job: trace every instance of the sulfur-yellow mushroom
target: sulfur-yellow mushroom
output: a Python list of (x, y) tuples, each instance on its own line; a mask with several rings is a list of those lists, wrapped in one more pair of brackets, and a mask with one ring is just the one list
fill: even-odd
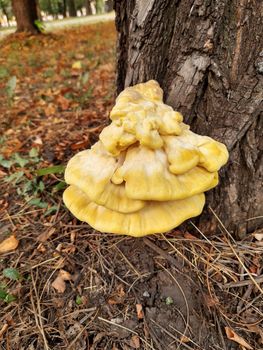
[(145, 235), (165, 232), (174, 228), (189, 218), (200, 215), (205, 203), (204, 192), (218, 185), (218, 170), (228, 161), (228, 152), (225, 146), (209, 137), (195, 134), (190, 129), (183, 121), (182, 115), (163, 103), (163, 93), (157, 81), (152, 80), (147, 82), (126, 88), (118, 97), (110, 115), (112, 123), (102, 130), (99, 141), (90, 149), (76, 154), (68, 163), (65, 173), (65, 180), (70, 185), (65, 191), (63, 197), (65, 203), (69, 210), (80, 220), (86, 222), (99, 231), (140, 237)]

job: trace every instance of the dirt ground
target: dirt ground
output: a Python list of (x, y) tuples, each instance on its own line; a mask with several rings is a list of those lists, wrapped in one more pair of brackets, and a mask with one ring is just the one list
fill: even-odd
[(242, 241), (235, 241), (219, 220), (220, 236), (205, 237), (192, 224), (188, 230), (183, 226), (164, 235), (155, 235), (139, 239), (101, 233), (76, 220), (63, 205), (62, 195), (65, 184), (63, 178), (63, 167), (74, 153), (91, 146), (97, 139), (99, 133), (108, 122), (108, 114), (114, 102), (114, 81), (115, 33), (113, 23), (104, 23), (39, 37), (15, 36), (1, 43), (0, 74), (1, 151), (0, 162), (0, 244), (10, 236), (17, 240), (18, 248), (0, 255), (0, 349), (4, 350), (91, 349), (123, 350), (140, 349), (168, 350), (181, 349), (242, 349), (263, 349), (262, 266), (263, 247), (262, 232), (251, 234)]

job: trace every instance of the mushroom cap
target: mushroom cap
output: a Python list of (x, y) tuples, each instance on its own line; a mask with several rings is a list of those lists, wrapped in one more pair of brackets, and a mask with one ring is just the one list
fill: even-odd
[(109, 182), (118, 165), (118, 159), (114, 157), (104, 149), (103, 145), (99, 142), (95, 143), (90, 150), (81, 151), (69, 160), (65, 172), (65, 181), (69, 184), (75, 184), (79, 187), (83, 189), (92, 200), (96, 200), (103, 191), (106, 186)]
[(198, 164), (206, 169), (211, 172), (218, 171), (221, 167), (227, 163), (229, 156), (228, 151), (225, 145), (211, 138), (211, 137), (199, 135), (191, 131), (189, 126), (181, 122), (182, 133), (178, 137), (177, 135), (176, 140), (181, 142), (185, 144), (191, 145), (198, 148), (199, 154), (199, 162)]
[(164, 149), (168, 159), (169, 163), (169, 169), (172, 173), (177, 175), (185, 173), (193, 168), (197, 166), (200, 160), (200, 153), (197, 146), (193, 145), (188, 142), (184, 142), (183, 138), (176, 137), (170, 136), (163, 136), (164, 144)]
[(123, 125), (118, 125), (121, 123), (113, 123), (103, 129), (99, 137), (101, 142), (107, 151), (111, 153), (113, 156), (117, 156), (124, 150), (131, 145), (137, 142), (136, 136), (132, 134), (125, 131)]
[(130, 236), (139, 237), (151, 234), (166, 232), (179, 225), (188, 218), (199, 215), (202, 211), (205, 202), (205, 198), (204, 194), (200, 194), (177, 201), (154, 202), (152, 201), (148, 202), (146, 206), (137, 212), (125, 214), (117, 211), (113, 211), (97, 204), (91, 201), (87, 195), (76, 186), (70, 185), (65, 191), (63, 195), (63, 200), (70, 211), (80, 220), (88, 223), (97, 230), (104, 232), (129, 235)]
[(122, 157), (115, 158), (105, 150), (101, 143), (97, 142), (91, 149), (80, 152), (71, 159), (68, 164), (65, 171), (65, 179), (68, 184), (77, 186), (93, 201), (110, 209), (119, 211), (124, 213), (137, 211), (146, 205), (143, 201), (130, 198), (127, 197), (124, 186), (123, 184), (117, 185), (111, 182), (111, 178), (118, 166), (122, 161)]
[(163, 93), (157, 81), (151, 81), (125, 89), (118, 97), (110, 115), (112, 123), (102, 130), (100, 140), (89, 150), (83, 151), (74, 156), (68, 163), (65, 173), (65, 180), (70, 186), (64, 193), (64, 201), (66, 205), (77, 218), (88, 223), (93, 227), (101, 231), (129, 235), (137, 237), (170, 230), (189, 218), (200, 214), (204, 205), (205, 198), (203, 192), (215, 187), (218, 183), (218, 169), (227, 162), (228, 152), (225, 146), (209, 137), (195, 134), (190, 129), (188, 125), (184, 124), (182, 115), (163, 103)]
[(162, 149), (154, 150), (149, 149), (143, 146), (137, 147), (130, 147), (127, 152), (123, 165), (119, 167), (116, 171), (117, 176), (125, 181), (125, 189), (126, 193), (129, 198), (145, 200), (164, 201), (183, 199), (205, 191), (217, 185), (217, 173), (212, 173), (201, 167), (195, 167), (183, 174), (177, 175), (172, 174), (168, 169), (169, 165), (166, 154)]
[(163, 103), (162, 98), (163, 93), (156, 81), (152, 80), (144, 84), (139, 84), (133, 87), (126, 88), (118, 97), (110, 115), (113, 122), (102, 131), (100, 135), (100, 139), (107, 151), (116, 156), (125, 149), (138, 141), (140, 144), (153, 149), (157, 149), (163, 147), (163, 140), (161, 135), (180, 135), (182, 130), (180, 125), (183, 119), (182, 115), (171, 107)]

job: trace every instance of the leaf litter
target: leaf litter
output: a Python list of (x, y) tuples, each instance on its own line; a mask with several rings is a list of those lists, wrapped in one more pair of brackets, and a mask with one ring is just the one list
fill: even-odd
[(249, 235), (242, 241), (234, 241), (219, 221), (218, 226), (222, 233), (204, 240), (193, 227), (189, 229), (182, 227), (167, 234), (138, 239), (100, 233), (73, 218), (63, 205), (61, 198), (65, 183), (63, 177), (64, 166), (69, 158), (78, 151), (90, 147), (97, 139), (99, 133), (108, 122), (108, 115), (114, 101), (115, 63), (115, 45), (116, 35), (113, 22), (91, 25), (40, 36), (15, 35), (1, 42), (0, 107), (1, 118), (0, 157), (0, 336), (2, 348), (15, 350), (34, 349), (107, 349), (112, 350), (147, 349), (231, 349), (252, 348), (258, 350), (263, 347), (262, 276), (262, 231)]

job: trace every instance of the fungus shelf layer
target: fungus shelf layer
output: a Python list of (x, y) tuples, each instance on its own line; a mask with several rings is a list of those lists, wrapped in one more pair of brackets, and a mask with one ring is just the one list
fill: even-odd
[(209, 137), (195, 134), (190, 129), (188, 125), (184, 124), (182, 115), (163, 102), (163, 93), (157, 81), (152, 80), (145, 83), (126, 88), (118, 97), (110, 115), (112, 123), (103, 129), (100, 135), (100, 140), (89, 149), (76, 154), (68, 163), (65, 173), (65, 180), (70, 186), (65, 190), (63, 198), (66, 205), (73, 215), (100, 231), (139, 237), (150, 234), (165, 232), (179, 225), (184, 221), (201, 213), (205, 202), (204, 192), (218, 185), (218, 170), (228, 161), (228, 152), (225, 146)]

